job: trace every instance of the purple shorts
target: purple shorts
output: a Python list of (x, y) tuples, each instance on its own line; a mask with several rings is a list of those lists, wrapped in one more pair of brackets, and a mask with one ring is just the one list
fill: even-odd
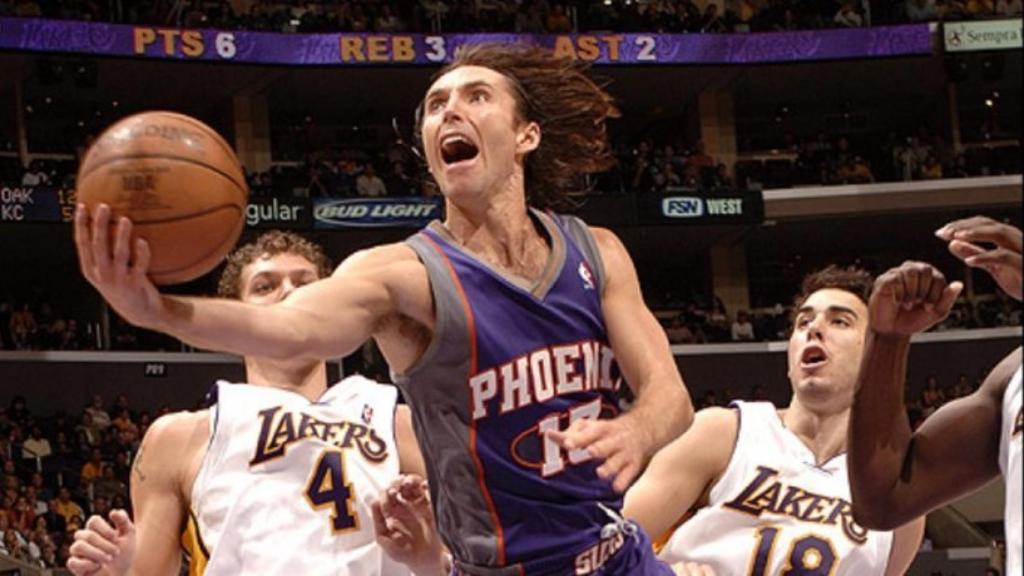
[(456, 567), (451, 571), (451, 576), (674, 576), (672, 569), (656, 557), (649, 539), (642, 529), (636, 528), (635, 532), (627, 535), (618, 533), (597, 542), (592, 546), (574, 556), (533, 560), (500, 568), (468, 566), (456, 562)]

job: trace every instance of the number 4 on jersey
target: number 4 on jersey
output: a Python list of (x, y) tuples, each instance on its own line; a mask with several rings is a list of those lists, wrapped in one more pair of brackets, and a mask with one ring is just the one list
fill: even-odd
[(350, 483), (346, 482), (344, 463), (341, 452), (336, 450), (325, 450), (316, 464), (305, 493), (313, 509), (320, 509), (326, 507), (333, 507), (333, 512), (330, 517), (333, 529), (335, 533), (359, 528), (359, 521), (352, 508), (353, 491)]

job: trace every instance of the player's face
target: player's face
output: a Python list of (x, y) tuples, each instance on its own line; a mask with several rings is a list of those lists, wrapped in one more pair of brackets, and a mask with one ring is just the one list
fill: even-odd
[(820, 398), (841, 395), (844, 402), (852, 402), (852, 395), (862, 356), (867, 325), (867, 307), (857, 296), (844, 290), (836, 289), (823, 289), (811, 294), (798, 310), (788, 348), (788, 363), (790, 380), (796, 394), (813, 394)]
[(457, 201), (464, 196), (478, 197), (484, 192), (501, 190), (517, 172), (521, 175), (522, 159), (539, 144), (539, 129), (535, 123), (522, 121), (518, 116), (516, 102), (509, 79), (494, 70), (477, 66), (463, 66), (449, 72), (437, 80), (428, 91), (424, 101), (421, 134), (425, 154), (429, 169), (445, 196)]
[(241, 297), (242, 301), (258, 304), (273, 304), (286, 298), (296, 289), (319, 279), (318, 271), (315, 265), (302, 256), (289, 253), (282, 253), (269, 257), (262, 257), (245, 266), (241, 275), (242, 286)]

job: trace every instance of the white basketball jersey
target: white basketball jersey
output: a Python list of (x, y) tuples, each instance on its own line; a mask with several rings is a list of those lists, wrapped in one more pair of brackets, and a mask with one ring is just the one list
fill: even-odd
[(317, 403), (288, 390), (222, 382), (217, 383), (217, 404), (211, 408), (211, 441), (192, 489), (190, 527), (185, 536), (200, 552), (192, 552), (192, 573), (213, 576), (265, 575), (402, 576), (409, 572), (389, 559), (376, 544), (370, 505), (400, 472), (393, 421), (398, 390), (355, 375), (331, 387)]
[(718, 575), (739, 576), (761, 576), (789, 574), (832, 576), (867, 576), (884, 574), (892, 545), (892, 533), (868, 531), (853, 521), (845, 454), (837, 456), (820, 466), (815, 465), (815, 456), (798, 438), (786, 429), (772, 403), (738, 403), (739, 431), (733, 454), (724, 474), (710, 490), (709, 504), (676, 529), (660, 553), (661, 558), (669, 562), (690, 561), (710, 565)]
[(1022, 556), (1022, 428), (1024, 416), (1022, 412), (1022, 369), (1018, 368), (1007, 387), (1003, 399), (1002, 422), (1000, 448), (1000, 466), (1004, 475), (1006, 490), (1004, 523), (1005, 528), (1007, 559), (1006, 575), (1019, 575), (1023, 573)]

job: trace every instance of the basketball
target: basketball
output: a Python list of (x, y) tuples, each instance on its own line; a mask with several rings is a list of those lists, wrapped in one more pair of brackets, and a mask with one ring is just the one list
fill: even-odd
[(160, 111), (150, 111), (126, 117), (106, 129), (93, 143), (82, 159), (77, 175), (77, 199), (91, 208), (101, 202), (111, 206), (111, 235), (120, 216), (127, 216), (134, 224), (134, 235), (147, 240), (151, 253), (149, 276), (155, 284), (173, 284), (192, 280), (212, 270), (235, 244), (243, 229), (248, 190), (241, 165), (234, 151), (223, 138), (207, 125), (186, 115)]

